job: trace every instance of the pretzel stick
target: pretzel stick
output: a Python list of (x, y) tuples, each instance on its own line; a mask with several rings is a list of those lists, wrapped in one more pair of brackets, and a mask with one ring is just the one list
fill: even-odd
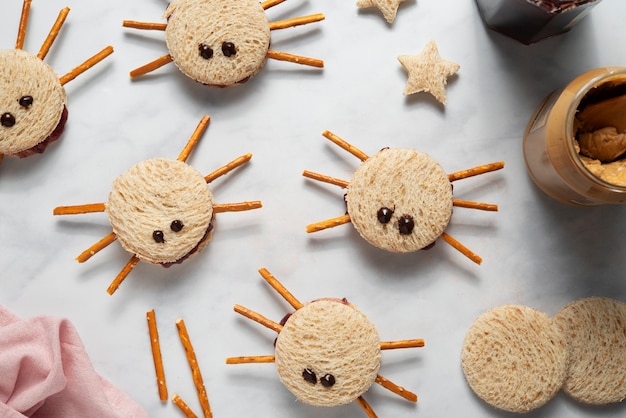
[(178, 161), (185, 162), (200, 139), (210, 121), (210, 116), (206, 115), (202, 117), (187, 143), (181, 152), (177, 159)]
[(283, 29), (320, 21), (325, 19), (324, 13), (312, 14), (314, 15), (302, 16), (283, 20), (271, 22), (269, 24), (270, 31), (271, 30)]
[(409, 391), (402, 387), (397, 385), (380, 375), (377, 375), (375, 382), (379, 384), (385, 388), (411, 402), (417, 402), (418, 398), (417, 395)]
[(362, 408), (369, 418), (377, 418), (377, 416), (371, 407), (362, 396), (359, 396), (356, 400), (356, 401), (361, 408)]
[(39, 59), (43, 60), (46, 56), (49, 50), (57, 36), (61, 28), (64, 23), (66, 18), (69, 13), (70, 9), (69, 7), (64, 7), (60, 12), (55, 22), (43, 44), (37, 56)]
[(261, 3), (261, 7), (265, 10), (266, 10), (285, 1), (286, 0), (267, 0)]
[(492, 163), (479, 166), (449, 174), (448, 178), (450, 182), (461, 179), (478, 175), (498, 170), (503, 168), (505, 164), (504, 162), (496, 162)]
[(261, 363), (271, 363), (275, 362), (275, 356), (269, 355), (265, 356), (251, 356), (231, 357), (226, 359), (226, 364), (238, 364)]
[(161, 401), (167, 401), (168, 397), (168, 393), (164, 371), (158, 333), (154, 308), (153, 310), (148, 311), (146, 315), (147, 320), (154, 365), (159, 395)]
[(350, 144), (335, 134), (327, 130), (322, 133), (322, 135), (343, 149), (354, 155), (362, 161), (368, 160), (369, 156), (359, 149)]
[(311, 233), (338, 226), (349, 223), (351, 222), (350, 217), (348, 214), (339, 217), (333, 218), (323, 221), (308, 225), (306, 228), (306, 232)]
[(296, 55), (291, 54), (279, 51), (268, 50), (266, 56), (267, 58), (295, 63), (319, 68), (324, 68), (324, 60), (317, 59)]
[(258, 270), (261, 275), (268, 283), (275, 290), (295, 309), (297, 310), (303, 307), (303, 304), (296, 298), (265, 268), (262, 268)]
[(477, 264), (481, 264), (482, 258), (464, 246), (459, 242), (447, 233), (443, 232), (440, 237), (446, 242), (459, 251), (464, 255)]
[(25, 36), (28, 23), (29, 16), (31, 3), (31, 0), (24, 0), (22, 8), (21, 16), (18, 29), (18, 34), (15, 49), (22, 49), (24, 45)]
[(106, 210), (105, 203), (94, 203), (90, 204), (67, 206), (60, 206), (53, 209), (53, 215), (67, 215), (82, 214), (99, 212), (103, 212)]
[(94, 255), (112, 243), (117, 239), (117, 235), (113, 232), (111, 232), (103, 238), (88, 248), (87, 250), (83, 251), (80, 255), (75, 258), (80, 263), (86, 262), (88, 260)]
[(349, 182), (344, 180), (313, 172), (306, 170), (304, 170), (302, 174), (305, 177), (315, 180), (335, 185), (343, 188), (347, 188), (349, 186)]
[(210, 183), (214, 180), (224, 175), (247, 162), (252, 158), (252, 154), (249, 153), (236, 158), (227, 164), (221, 167), (209, 174), (205, 176), (205, 182)]
[(196, 414), (192, 411), (185, 401), (177, 394), (174, 394), (172, 398), (172, 403), (177, 406), (180, 410), (185, 416), (187, 418), (198, 418)]
[(213, 213), (235, 212), (252, 210), (257, 209), (262, 207), (262, 201), (248, 201), (244, 202), (224, 204), (213, 204)]
[(475, 202), (456, 199), (453, 200), (453, 205), (459, 207), (475, 209), (487, 211), (498, 211), (498, 205), (479, 202)]
[(118, 288), (128, 275), (135, 267), (140, 260), (137, 256), (133, 255), (124, 267), (109, 286), (107, 289), (107, 293), (112, 296)]
[(425, 343), (424, 339), (415, 339), (411, 340), (402, 340), (386, 342), (380, 342), (380, 346), (381, 350), (397, 349), (404, 348), (415, 348), (424, 347)]
[(194, 350), (188, 335), (185, 324), (183, 319), (178, 319), (176, 323), (180, 339), (186, 353), (187, 358), (192, 374), (193, 379), (204, 416), (206, 418), (212, 417), (212, 415), (206, 391), (201, 373)]
[(276, 331), (278, 334), (282, 329), (282, 325), (271, 320), (258, 313), (251, 310), (240, 305), (234, 305), (234, 311), (262, 325), (269, 329)]
[(1, 163), (4, 157), (4, 156), (5, 155), (0, 153), (0, 163)]
[(164, 56), (160, 57), (155, 60), (133, 70), (129, 74), (132, 79), (134, 79), (144, 75), (153, 71), (172, 62), (173, 58), (169, 54)]
[(162, 23), (142, 22), (130, 20), (124, 20), (121, 26), (135, 29), (146, 30), (157, 30), (162, 31), (166, 30), (167, 25), (166, 23)]
[(85, 61), (85, 62), (76, 67), (68, 73), (63, 76), (59, 79), (61, 85), (64, 85), (78, 76), (101, 61), (114, 52), (113, 46), (107, 46), (101, 51)]

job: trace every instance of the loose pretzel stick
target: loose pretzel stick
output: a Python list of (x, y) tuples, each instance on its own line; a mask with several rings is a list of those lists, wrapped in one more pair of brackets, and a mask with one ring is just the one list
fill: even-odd
[(168, 397), (168, 393), (164, 371), (163, 366), (162, 357), (159, 340), (159, 336), (156, 321), (155, 311), (153, 310), (148, 311), (146, 315), (147, 320), (154, 365), (159, 395), (161, 401), (167, 401)]
[(386, 342), (380, 342), (380, 349), (383, 350), (395, 349), (406, 348), (415, 348), (424, 347), (425, 343), (424, 339), (414, 339), (410, 340), (402, 340)]
[(273, 330), (279, 334), (282, 329), (282, 325), (271, 320), (258, 313), (251, 310), (240, 305), (235, 304), (234, 307), (234, 311), (264, 326), (269, 329)]
[(448, 234), (444, 232), (441, 234), (441, 238), (446, 242), (459, 251), (464, 255), (477, 264), (482, 264), (482, 258), (464, 246), (458, 241)]
[(140, 260), (137, 256), (133, 255), (124, 267), (109, 286), (107, 289), (107, 293), (112, 296), (118, 288), (128, 275), (135, 267)]
[(303, 304), (284, 287), (281, 282), (276, 279), (266, 268), (262, 268), (258, 270), (260, 274), (268, 283), (275, 290), (295, 309), (297, 310), (303, 307)]
[(231, 357), (226, 359), (226, 364), (238, 364), (261, 363), (271, 363), (275, 362), (275, 356), (269, 355), (265, 356), (249, 356)]
[(162, 23), (142, 22), (130, 20), (124, 20), (121, 26), (135, 29), (146, 30), (157, 30), (162, 31), (166, 30), (167, 25), (166, 23)]
[(278, 21), (270, 22), (269, 25), (270, 30), (283, 29), (320, 21), (325, 19), (324, 14), (320, 13), (315, 14), (287, 19)]
[(265, 10), (266, 10), (285, 1), (286, 0), (267, 0), (261, 3), (261, 7)]
[(262, 201), (247, 201), (245, 202), (234, 203), (224, 204), (213, 204), (213, 213), (234, 212), (245, 211), (250, 210), (257, 209), (262, 207)]
[(103, 212), (106, 210), (105, 203), (94, 203), (90, 204), (79, 205), (67, 206), (60, 206), (53, 209), (53, 215), (67, 215), (82, 214), (99, 212)]
[(155, 60), (133, 70), (129, 74), (132, 79), (134, 79), (144, 75), (153, 71), (172, 62), (173, 59), (170, 54), (160, 57)]
[(227, 164), (221, 167), (209, 174), (205, 176), (205, 182), (210, 183), (214, 180), (224, 175), (247, 162), (252, 158), (252, 153), (248, 153), (239, 157), (238, 157)]
[(322, 133), (322, 135), (343, 149), (347, 151), (362, 161), (368, 160), (369, 156), (359, 149), (350, 144), (335, 134), (327, 130)]
[(280, 51), (268, 50), (266, 56), (268, 58), (283, 61), (320, 68), (324, 68), (324, 62), (323, 60), (285, 53)]
[(178, 319), (176, 323), (180, 339), (185, 351), (190, 368), (191, 368), (192, 376), (204, 416), (206, 418), (212, 417), (212, 415), (206, 391), (201, 373), (194, 350), (188, 335), (185, 324), (183, 319)]
[(78, 256), (77, 255), (76, 260), (80, 263), (86, 262), (88, 260), (94, 255), (112, 243), (117, 239), (117, 235), (113, 232), (111, 232), (103, 238), (94, 244), (84, 251)]
[(185, 401), (177, 394), (174, 394), (172, 398), (172, 403), (177, 406), (180, 410), (185, 416), (187, 418), (198, 418), (196, 414), (192, 411)]
[(181, 152), (177, 159), (178, 161), (185, 162), (200, 139), (210, 121), (210, 116), (205, 114), (202, 118), (195, 129), (187, 143)]
[(323, 221), (308, 225), (306, 228), (306, 232), (309, 233), (317, 232), (326, 229), (331, 228), (345, 224), (350, 223), (351, 221), (350, 216), (347, 214), (339, 217), (333, 218)]
[(349, 182), (347, 181), (332, 177), (314, 172), (309, 171), (305, 169), (302, 174), (305, 177), (315, 180), (335, 185), (343, 188), (347, 188), (349, 186)]
[(74, 79), (78, 76), (98, 63), (114, 52), (113, 46), (107, 46), (101, 51), (85, 61), (85, 62), (76, 67), (68, 73), (63, 76), (59, 79), (62, 86)]
[(463, 170), (449, 174), (448, 178), (450, 182), (457, 180), (474, 176), (498, 170), (503, 168), (505, 164), (504, 162), (495, 162), (492, 163), (474, 167), (469, 169)]
[(409, 401), (414, 402), (418, 401), (417, 395), (409, 391), (402, 387), (397, 385), (380, 375), (377, 375), (375, 382), (394, 393), (400, 396)]
[(31, 3), (31, 0), (24, 0), (22, 8), (21, 16), (18, 29), (18, 34), (15, 49), (22, 49), (24, 45), (25, 36), (28, 23), (29, 16)]
[(487, 211), (498, 211), (498, 205), (479, 202), (475, 202), (456, 199), (453, 200), (453, 205), (459, 207), (475, 209)]
[(64, 7), (60, 12), (55, 22), (43, 44), (37, 56), (41, 60), (45, 59), (45, 58), (65, 21), (66, 18), (69, 13), (70, 9), (69, 7)]
[(362, 408), (369, 418), (377, 418), (377, 416), (371, 407), (362, 396), (359, 396), (356, 400), (360, 407)]

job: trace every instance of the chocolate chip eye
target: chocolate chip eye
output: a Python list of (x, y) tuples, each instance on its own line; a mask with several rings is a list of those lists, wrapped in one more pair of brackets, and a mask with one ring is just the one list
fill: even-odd
[(315, 384), (317, 383), (317, 380), (315, 372), (308, 368), (305, 368), (302, 373), (302, 376), (304, 380), (310, 383)]
[(411, 234), (414, 228), (414, 222), (412, 217), (408, 215), (403, 215), (398, 221), (398, 226), (400, 234), (407, 235)]
[(380, 223), (386, 224), (386, 223), (390, 222), (391, 218), (393, 214), (393, 210), (386, 207), (383, 207), (379, 209), (377, 213), (377, 217)]
[(160, 243), (164, 243), (165, 241), (165, 239), (163, 231), (159, 230), (155, 230), (152, 235), (155, 242)]
[(210, 59), (213, 55), (213, 51), (211, 47), (205, 44), (200, 44), (199, 47), (200, 56), (205, 59)]
[(333, 375), (331, 374), (325, 374), (320, 380), (320, 381), (323, 386), (328, 388), (329, 387), (333, 386), (335, 383), (335, 379)]
[(181, 231), (184, 226), (183, 222), (179, 220), (175, 220), (171, 223), (170, 227), (172, 231), (177, 232)]
[(15, 125), (16, 121), (14, 116), (10, 113), (6, 112), (0, 116), (0, 124), (3, 126), (7, 127), (11, 127)]
[(227, 58), (236, 54), (236, 48), (234, 43), (230, 42), (223, 42), (222, 45), (222, 52)]
[(26, 108), (30, 107), (33, 103), (33, 97), (29, 95), (27, 95), (20, 98), (19, 101), (20, 106)]

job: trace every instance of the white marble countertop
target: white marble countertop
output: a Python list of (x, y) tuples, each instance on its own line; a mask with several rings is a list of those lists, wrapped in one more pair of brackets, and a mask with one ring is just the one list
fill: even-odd
[[(265, 266), (302, 302), (324, 296), (346, 297), (374, 321), (383, 340), (425, 338), (425, 348), (383, 352), (382, 375), (419, 394), (416, 406), (375, 385), (365, 396), (380, 417), (508, 416), (479, 401), (466, 384), (460, 365), (461, 344), (468, 326), (481, 312), (501, 304), (526, 304), (553, 315), (572, 299), (594, 295), (614, 297), (626, 302), (625, 207), (574, 208), (555, 202), (538, 191), (528, 178), (521, 151), (521, 136), (532, 111), (546, 94), (593, 67), (626, 64), (624, 15), (626, 2), (603, 1), (572, 32), (527, 47), (484, 28), (473, 0), (405, 1), (391, 26), (375, 11), (358, 10), (354, 1), (290, 0), (267, 11), (271, 20), (322, 12), (326, 21), (273, 33), (273, 48), (326, 60), (323, 71), (271, 60), (249, 83), (230, 89), (211, 89), (188, 80), (171, 65), (133, 83), (127, 72), (167, 52), (163, 33), (121, 28), (122, 19), (161, 21), (166, 0), (34, 0), (25, 49), (36, 53), (62, 6), (72, 7), (65, 25), (46, 60), (61, 75), (109, 43), (116, 53), (67, 85), (69, 118), (64, 136), (43, 154), (20, 160), (6, 157), (0, 166), (0, 303), (23, 317), (45, 314), (68, 317), (78, 329), (97, 371), (138, 401), (154, 418), (182, 416), (172, 403), (158, 400), (145, 316), (150, 308), (156, 311), (169, 390), (180, 394), (198, 413), (200, 409), (184, 354), (174, 322), (183, 317), (193, 342), (215, 417), (364, 417), (356, 403), (336, 408), (314, 408), (295, 402), (270, 364), (226, 366), (225, 357), (272, 353), (275, 333), (237, 315), (231, 308), (240, 303), (278, 322), (290, 307), (266, 285), (256, 270)], [(169, 269), (141, 263), (112, 297), (105, 290), (130, 257), (116, 242), (82, 265), (74, 257), (111, 231), (105, 213), (65, 217), (51, 216), (55, 206), (106, 201), (112, 180), (136, 162), (153, 157), (176, 157), (203, 114), (212, 115), (210, 126), (188, 162), (205, 174), (246, 152), (254, 154), (250, 164), (211, 184), (217, 202), (263, 200), (261, 210), (221, 215), (212, 241), (202, 254)], [(303, 168), (349, 180), (359, 161), (330, 143), (320, 134), (328, 128), (370, 155), (383, 147), (412, 147), (428, 153), (449, 172), (504, 159), (504, 170), (454, 184), (456, 197), (500, 204), (499, 213), (455, 209), (448, 232), (485, 259), (478, 267), (445, 243), (411, 255), (395, 255), (370, 247), (350, 225), (307, 235), (305, 225), (344, 213), (343, 190), (302, 178)], [(407, 77), (396, 56), (419, 53), (430, 38), (436, 40), (443, 58), (460, 63), (460, 72), (449, 80), (445, 108), (428, 95), (402, 96)], [(529, 417), (624, 416), (625, 406), (584, 407), (561, 394)], [(14, 48), (22, 0), (3, 0), (0, 18), (0, 48)]]

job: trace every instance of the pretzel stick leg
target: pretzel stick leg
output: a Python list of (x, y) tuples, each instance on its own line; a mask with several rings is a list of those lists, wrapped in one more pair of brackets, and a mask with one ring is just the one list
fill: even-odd
[(178, 394), (174, 394), (172, 398), (172, 403), (178, 407), (180, 411), (184, 414), (186, 418), (198, 418), (197, 416), (191, 409), (187, 404)]
[(29, 17), (31, 4), (31, 0), (24, 0), (22, 8), (21, 16), (18, 28), (18, 32), (15, 49), (22, 49), (24, 45), (25, 36)]
[(268, 50), (266, 56), (271, 59), (290, 62), (298, 64), (310, 66), (318, 68), (324, 68), (324, 60), (317, 59), (296, 55), (291, 54), (279, 51)]
[(94, 255), (112, 243), (117, 239), (117, 235), (113, 231), (84, 251), (75, 259), (80, 263), (86, 262), (88, 260)]
[(206, 418), (212, 417), (207, 395), (200, 369), (197, 360), (194, 350), (193, 345), (192, 345), (183, 319), (178, 319), (176, 323), (180, 339), (185, 351), (189, 365), (191, 369), (193, 379), (204, 416)]
[(323, 221), (308, 225), (306, 228), (306, 232), (311, 233), (320, 231), (326, 229), (349, 223), (351, 222), (350, 217), (348, 214), (339, 217), (333, 218)]
[(276, 279), (266, 268), (262, 268), (258, 270), (260, 274), (270, 285), (275, 290), (295, 309), (299, 309), (304, 305), (283, 286), (281, 282)]
[(233, 203), (225, 204), (213, 204), (213, 212), (216, 213), (233, 212), (246, 211), (261, 208), (263, 203), (260, 201), (248, 201), (246, 202)]
[(247, 153), (247, 154), (240, 156), (209, 174), (205, 176), (205, 182), (210, 183), (216, 179), (228, 173), (238, 167), (249, 161), (252, 157), (252, 153)]
[(226, 359), (226, 364), (239, 364), (262, 363), (271, 363), (275, 362), (275, 356), (269, 355), (265, 356), (251, 356), (231, 357)]
[(380, 375), (377, 375), (376, 379), (376, 383), (409, 401), (414, 402), (418, 401), (417, 395), (411, 392), (400, 386), (399, 386)]
[(285, 1), (286, 0), (267, 0), (261, 3), (261, 8), (262, 6), (263, 10), (266, 10), (281, 3)]
[(186, 161), (198, 142), (205, 131), (210, 121), (210, 116), (206, 115), (202, 117), (187, 143), (181, 152), (177, 159), (182, 162), (186, 162)]
[(284, 29), (287, 28), (303, 25), (320, 21), (326, 19), (323, 13), (316, 14), (288, 19), (272, 22), (269, 23), (270, 30)]
[(85, 62), (76, 67), (68, 73), (63, 76), (59, 79), (61, 85), (64, 85), (92, 67), (101, 61), (114, 52), (113, 46), (107, 46), (101, 51), (85, 61)]
[(167, 401), (168, 397), (168, 393), (164, 371), (159, 340), (159, 336), (156, 321), (156, 317), (154, 309), (147, 312), (146, 316), (148, 327), (155, 371), (160, 401)]
[(424, 347), (425, 343), (424, 339), (415, 339), (411, 340), (402, 340), (386, 342), (381, 342), (380, 345), (381, 350), (385, 350), (405, 348), (417, 348)]
[(144, 30), (157, 30), (162, 31), (166, 30), (167, 25), (166, 23), (162, 23), (142, 22), (130, 20), (124, 20), (122, 24), (123, 27)]
[(155, 60), (133, 70), (129, 74), (132, 79), (134, 79), (149, 73), (172, 62), (173, 60), (170, 54), (160, 57)]
[(109, 286), (107, 289), (107, 293), (112, 296), (118, 288), (128, 275), (135, 267), (139, 261), (139, 259), (137, 256), (133, 255), (124, 267)]
[(70, 9), (69, 7), (64, 7), (60, 12), (55, 22), (43, 44), (37, 56), (39, 59), (44, 60), (50, 48), (58, 35), (59, 32), (64, 23), (66, 18), (69, 13)]
[(53, 209), (53, 215), (67, 215), (82, 214), (99, 212), (103, 212), (106, 210), (105, 203), (94, 203), (90, 204), (67, 206), (60, 206)]
[(458, 241), (448, 234), (443, 232), (441, 236), (442, 239), (460, 252), (471, 260), (477, 264), (482, 264), (482, 258), (464, 246)]
[(341, 148), (347, 151), (362, 161), (368, 160), (369, 156), (359, 149), (350, 144), (335, 134), (327, 130), (321, 134), (326, 138), (337, 145)]
[(474, 176), (498, 170), (503, 168), (505, 164), (504, 162), (496, 162), (492, 163), (479, 166), (449, 174), (448, 178), (450, 182), (457, 180)]
[(475, 209), (487, 211), (498, 211), (498, 205), (479, 202), (475, 202), (456, 199), (453, 200), (453, 205), (459, 207)]
[(1, 164), (4, 157), (4, 154), (1, 154), (0, 152), (0, 162)]
[(269, 329), (276, 331), (278, 334), (282, 329), (282, 325), (271, 320), (258, 313), (251, 310), (240, 305), (234, 305), (234, 311), (264, 326)]
[(304, 170), (302, 174), (305, 177), (315, 180), (335, 185), (343, 188), (347, 188), (349, 186), (349, 182), (344, 180), (313, 172), (306, 170)]
[(369, 418), (377, 418), (377, 416), (371, 407), (362, 396), (359, 396), (356, 400), (357, 404), (362, 408), (368, 417)]

